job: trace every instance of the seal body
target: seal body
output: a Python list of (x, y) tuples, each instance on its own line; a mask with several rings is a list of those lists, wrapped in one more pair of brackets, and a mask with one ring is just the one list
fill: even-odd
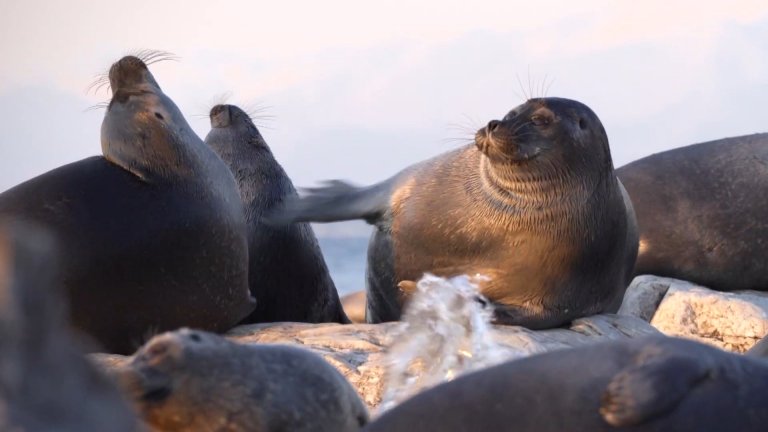
[(102, 126), (102, 156), (88, 158), (50, 171), (0, 194), (0, 214), (36, 222), (50, 230), (64, 249), (59, 283), (65, 287), (73, 325), (92, 337), (109, 352), (132, 353), (151, 332), (178, 328), (186, 325), (213, 331), (225, 331), (249, 314), (255, 306), (248, 290), (246, 229), (236, 184), (225, 164), (195, 135), (173, 102), (164, 95), (143, 62), (135, 57), (126, 57), (113, 65), (110, 73), (113, 95)]
[(487, 276), (478, 289), (496, 306), (495, 322), (538, 328), (556, 327), (578, 317), (617, 310), (628, 284), (637, 249), (637, 235), (632, 207), (613, 171), (607, 136), (597, 116), (586, 105), (563, 98), (532, 99), (478, 132), (473, 146), (461, 148), (409, 167), (387, 181), (368, 187), (356, 187), (336, 180), (287, 205), (274, 219), (280, 221), (329, 221), (362, 218), (375, 225), (368, 249), (367, 286), (367, 321), (374, 322), (397, 320), (410, 291), (425, 272), (447, 277), (462, 274)]
[(280, 345), (241, 345), (210, 333), (184, 329), (154, 337), (126, 363), (112, 372), (145, 421), (153, 430), (170, 432), (199, 431), (267, 432), (272, 431), (321, 432), (355, 432), (368, 421), (367, 409), (354, 389), (339, 372), (320, 357), (303, 349)]
[(545, 431), (719, 431), (723, 430), (764, 431), (768, 415), (765, 405), (768, 400), (768, 360), (729, 353), (688, 340), (653, 336), (633, 340), (615, 341), (532, 356), (466, 375), (417, 395), (385, 413), (362, 430), (369, 432), (436, 430), (450, 432), (488, 430)]
[(18, 221), (0, 221), (0, 403), (3, 409), (0, 418), (0, 431), (45, 431), (90, 432), (112, 431), (123, 432), (143, 430), (129, 407), (112, 384), (83, 359), (76, 347), (80, 343), (68, 332), (65, 320), (65, 305), (56, 278), (58, 255), (53, 239), (38, 228)]
[(343, 310), (334, 284), (330, 276), (315, 235), (309, 223), (302, 223), (280, 227), (275, 227), (262, 222), (262, 216), (281, 204), (286, 197), (296, 196), (296, 191), (290, 179), (274, 157), (269, 147), (246, 112), (233, 105), (217, 105), (211, 109), (210, 116), (212, 129), (204, 140), (222, 159), (230, 168), (238, 184), (248, 228), (249, 264), (249, 283), (251, 292), (258, 301), (256, 309), (245, 321), (246, 323), (283, 321), (306, 322), (349, 322)]
[(687, 280), (718, 290), (768, 290), (768, 273), (765, 262), (768, 251), (768, 169), (768, 134), (764, 133), (724, 139), (692, 145), (652, 155), (619, 168), (617, 174), (626, 187), (635, 206), (640, 232), (640, 246), (634, 274), (650, 274)]

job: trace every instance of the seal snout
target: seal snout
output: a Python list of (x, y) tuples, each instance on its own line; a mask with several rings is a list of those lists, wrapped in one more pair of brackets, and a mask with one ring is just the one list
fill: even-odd
[(125, 56), (111, 66), (109, 72), (109, 79), (112, 90), (115, 95), (122, 90), (128, 90), (149, 84), (154, 86), (159, 87), (149, 71), (144, 61), (135, 56)]
[(220, 104), (215, 106), (211, 109), (209, 117), (210, 117), (211, 127), (216, 128), (221, 128), (228, 127), (231, 123), (231, 116), (230, 109), (229, 105), (224, 105)]

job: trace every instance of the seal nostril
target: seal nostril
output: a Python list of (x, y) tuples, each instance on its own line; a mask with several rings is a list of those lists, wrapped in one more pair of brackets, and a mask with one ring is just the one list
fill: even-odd
[(492, 132), (497, 129), (500, 124), (500, 121), (496, 120), (493, 120), (489, 122), (487, 126), (487, 130), (488, 132)]
[(159, 120), (164, 120), (164, 118), (160, 113), (156, 112), (154, 114), (156, 118), (161, 119)]

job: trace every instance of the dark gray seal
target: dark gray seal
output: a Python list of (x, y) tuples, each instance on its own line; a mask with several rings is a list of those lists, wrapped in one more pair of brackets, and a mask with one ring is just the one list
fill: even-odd
[(153, 429), (167, 432), (198, 431), (268, 432), (275, 431), (310, 432), (355, 432), (369, 421), (367, 409), (355, 390), (337, 370), (320, 357), (304, 349), (282, 345), (241, 345), (210, 333), (184, 329), (160, 335), (152, 339), (125, 364), (112, 371), (142, 417)]
[(748, 290), (768, 291), (768, 271), (765, 266), (768, 254), (768, 134), (764, 133), (723, 139), (684, 147), (652, 155), (619, 168), (617, 174), (626, 187), (635, 207), (640, 231), (640, 245), (634, 274), (651, 274), (687, 280), (721, 291)]
[(301, 200), (288, 201), (282, 212), (270, 217), (276, 223), (288, 221), (313, 221), (324, 222), (362, 218), (376, 226), (368, 250), (367, 287), (367, 321), (372, 322), (398, 320), (404, 300), (416, 281), (427, 271), (440, 276), (481, 273), (491, 279), (480, 284), (480, 292), (496, 305), (495, 322), (537, 328), (555, 327), (582, 316), (617, 311), (629, 281), (637, 250), (637, 237), (633, 209), (614, 173), (607, 135), (598, 117), (586, 105), (564, 98), (531, 99), (476, 133), (475, 143), (410, 167), (386, 181), (367, 187), (356, 187), (340, 181), (313, 190)]
[(659, 336), (633, 340), (617, 341), (547, 353), (514, 361), (467, 375), (419, 394), (387, 412), (362, 430), (368, 432), (401, 431), (497, 431), (512, 430), (521, 432), (588, 431), (764, 431), (768, 420), (768, 361), (725, 352), (696, 342)]
[(138, 421), (115, 387), (79, 354), (78, 343), (67, 330), (65, 319), (66, 312), (56, 273), (58, 256), (55, 245), (50, 236), (36, 228), (17, 221), (0, 221), (0, 408), (0, 431), (125, 432), (140, 430)]
[(248, 323), (286, 321), (319, 323), (324, 322), (349, 323), (343, 310), (334, 284), (330, 276), (315, 235), (309, 223), (303, 223), (280, 227), (274, 227), (262, 222), (262, 216), (281, 204), (286, 197), (296, 196), (296, 191), (290, 179), (274, 157), (269, 147), (248, 114), (235, 105), (215, 105), (210, 112), (211, 130), (204, 141), (223, 159), (230, 168), (238, 184), (248, 227), (249, 261), (249, 283), (251, 292), (258, 301), (256, 309), (244, 322)]
[(194, 133), (172, 100), (164, 94), (143, 61), (129, 55), (112, 65), (109, 75), (113, 95), (103, 121), (101, 138), (103, 156), (92, 157), (57, 168), (0, 194), (0, 215), (10, 215), (35, 222), (51, 230), (64, 250), (60, 283), (65, 286), (73, 325), (91, 336), (109, 352), (132, 353), (149, 333), (188, 326), (215, 331), (226, 331), (249, 314), (255, 306), (248, 289), (246, 228), (236, 183), (228, 168)]

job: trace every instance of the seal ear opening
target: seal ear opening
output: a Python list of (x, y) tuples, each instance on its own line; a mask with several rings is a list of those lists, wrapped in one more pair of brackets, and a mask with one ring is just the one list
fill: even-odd
[[(612, 426), (617, 427), (635, 426), (647, 422), (672, 410), (701, 382), (709, 376), (709, 370), (704, 361), (687, 355), (660, 353), (651, 353), (651, 359), (640, 359), (639, 363), (623, 370), (613, 377), (602, 396), (599, 411), (605, 421)], [(656, 345), (653, 349), (659, 349)]]

